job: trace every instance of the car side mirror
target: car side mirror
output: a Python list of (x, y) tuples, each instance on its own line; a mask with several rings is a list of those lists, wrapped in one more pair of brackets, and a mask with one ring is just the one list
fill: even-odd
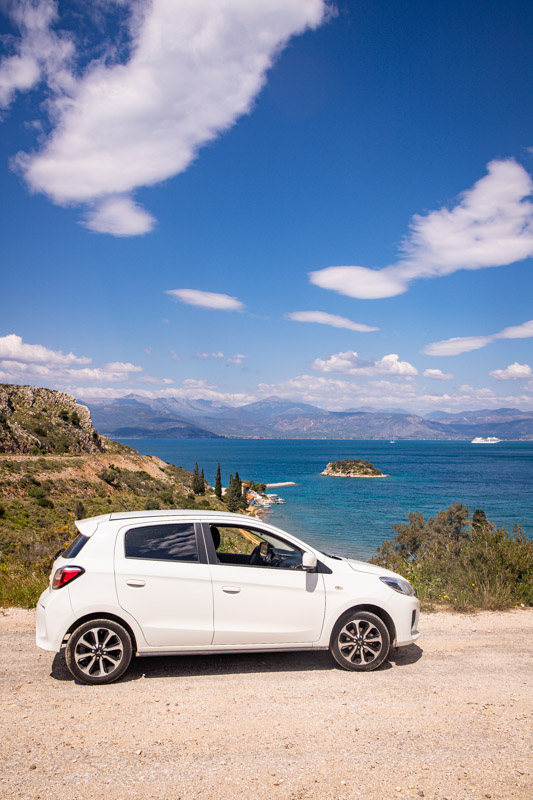
[(312, 552), (304, 551), (302, 558), (302, 566), (303, 570), (307, 571), (311, 571), (317, 568), (317, 558)]

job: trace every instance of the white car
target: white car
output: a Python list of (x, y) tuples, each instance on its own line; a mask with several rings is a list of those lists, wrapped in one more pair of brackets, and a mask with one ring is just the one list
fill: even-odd
[(75, 522), (80, 534), (54, 562), (49, 587), (42, 593), (37, 606), (36, 644), (45, 650), (59, 652), (66, 641), (66, 662), (74, 678), (93, 685), (116, 681), (127, 669), (133, 654), (141, 656), (244, 651), (329, 650), (344, 669), (360, 671), (375, 669), (386, 659), (391, 646), (407, 646), (418, 638), (419, 603), (410, 583), (397, 574), (371, 564), (324, 553), (267, 523), (248, 516), (221, 512), (172, 510), (113, 513)]

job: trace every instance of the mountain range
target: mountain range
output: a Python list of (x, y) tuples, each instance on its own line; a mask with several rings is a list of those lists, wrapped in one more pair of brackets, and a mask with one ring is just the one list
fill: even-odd
[(453, 413), (437, 411), (421, 416), (399, 408), (380, 410), (369, 407), (351, 408), (341, 412), (327, 411), (316, 406), (287, 400), (274, 396), (258, 401), (235, 407), (219, 402), (201, 399), (166, 398), (150, 399), (137, 395), (129, 395), (125, 398), (114, 400), (92, 400), (89, 406), (95, 427), (103, 434), (118, 438), (215, 438), (219, 437), (252, 438), (425, 439), (457, 440), (491, 436), (512, 440), (533, 440), (533, 413), (510, 408), (476, 410)]

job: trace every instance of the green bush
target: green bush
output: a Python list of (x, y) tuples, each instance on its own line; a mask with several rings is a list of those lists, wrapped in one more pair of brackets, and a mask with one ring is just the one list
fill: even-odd
[(161, 501), (162, 502), (166, 505), (172, 506), (174, 503), (174, 497), (172, 491), (168, 490), (164, 490), (160, 493), (159, 497)]
[(517, 526), (510, 532), (487, 521), (483, 512), (477, 510), (471, 522), (467, 507), (456, 503), (427, 521), (418, 511), (408, 515), (408, 523), (393, 526), (397, 536), (392, 540), (385, 540), (371, 561), (401, 574), (411, 581), (422, 602), (452, 605), (456, 610), (490, 609), (504, 609), (520, 604), (533, 605), (533, 544)]

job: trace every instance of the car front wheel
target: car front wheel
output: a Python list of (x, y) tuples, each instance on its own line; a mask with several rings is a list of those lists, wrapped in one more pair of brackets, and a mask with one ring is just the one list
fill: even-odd
[(388, 629), (382, 620), (375, 613), (354, 610), (347, 612), (336, 623), (333, 630), (330, 643), (330, 649), (333, 656), (339, 665), (346, 670), (359, 671), (369, 671), (375, 669), (381, 665), (387, 657), (390, 647), (390, 637)]
[(132, 656), (132, 642), (129, 634), (123, 626), (111, 620), (95, 619), (84, 623), (74, 630), (69, 639), (66, 646), (66, 663), (72, 675), (77, 679), (88, 684), (105, 684), (114, 681), (124, 674), (130, 663)]

